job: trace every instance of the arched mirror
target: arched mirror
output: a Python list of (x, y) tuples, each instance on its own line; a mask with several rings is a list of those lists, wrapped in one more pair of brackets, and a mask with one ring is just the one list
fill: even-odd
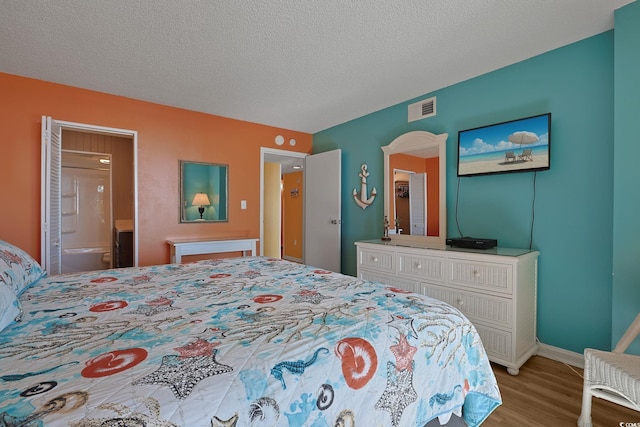
[(431, 248), (444, 248), (446, 239), (446, 142), (448, 134), (437, 135), (424, 131), (412, 131), (399, 136), (386, 146), (382, 147), (384, 154), (384, 181), (385, 185), (384, 198), (385, 214), (390, 222), (390, 235), (392, 242)]

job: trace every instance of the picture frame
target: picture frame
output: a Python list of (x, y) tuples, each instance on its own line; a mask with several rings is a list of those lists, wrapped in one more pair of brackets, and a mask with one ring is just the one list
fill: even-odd
[(228, 165), (211, 163), (181, 161), (179, 162), (180, 170), (180, 223), (215, 222), (228, 222)]
[(537, 115), (460, 131), (458, 135), (458, 152), (457, 177), (464, 177), (493, 174), (537, 171), (550, 169), (551, 147), (551, 113)]

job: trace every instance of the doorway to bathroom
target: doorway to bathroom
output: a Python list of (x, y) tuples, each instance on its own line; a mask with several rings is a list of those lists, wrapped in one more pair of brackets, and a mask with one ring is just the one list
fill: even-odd
[(42, 116), (42, 213), (41, 256), (43, 265), (49, 274), (58, 274), (64, 272), (84, 271), (137, 265), (137, 132), (133, 131), (60, 121)]

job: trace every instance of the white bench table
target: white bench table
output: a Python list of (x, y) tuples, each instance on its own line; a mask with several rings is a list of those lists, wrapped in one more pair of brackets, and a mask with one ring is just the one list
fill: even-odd
[(184, 239), (166, 240), (170, 247), (170, 263), (181, 263), (182, 256), (242, 251), (243, 256), (256, 256), (256, 243), (259, 239), (249, 238), (193, 238), (189, 239)]

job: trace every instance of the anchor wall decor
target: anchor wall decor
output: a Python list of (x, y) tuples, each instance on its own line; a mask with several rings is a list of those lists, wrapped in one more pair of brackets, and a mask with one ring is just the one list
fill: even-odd
[(354, 200), (358, 206), (360, 206), (363, 210), (373, 203), (377, 193), (376, 187), (372, 187), (371, 194), (368, 198), (367, 195), (367, 178), (369, 174), (367, 170), (367, 164), (362, 164), (361, 168), (361, 172), (358, 174), (361, 178), (361, 190), (359, 196), (356, 189), (353, 190), (353, 194)]

